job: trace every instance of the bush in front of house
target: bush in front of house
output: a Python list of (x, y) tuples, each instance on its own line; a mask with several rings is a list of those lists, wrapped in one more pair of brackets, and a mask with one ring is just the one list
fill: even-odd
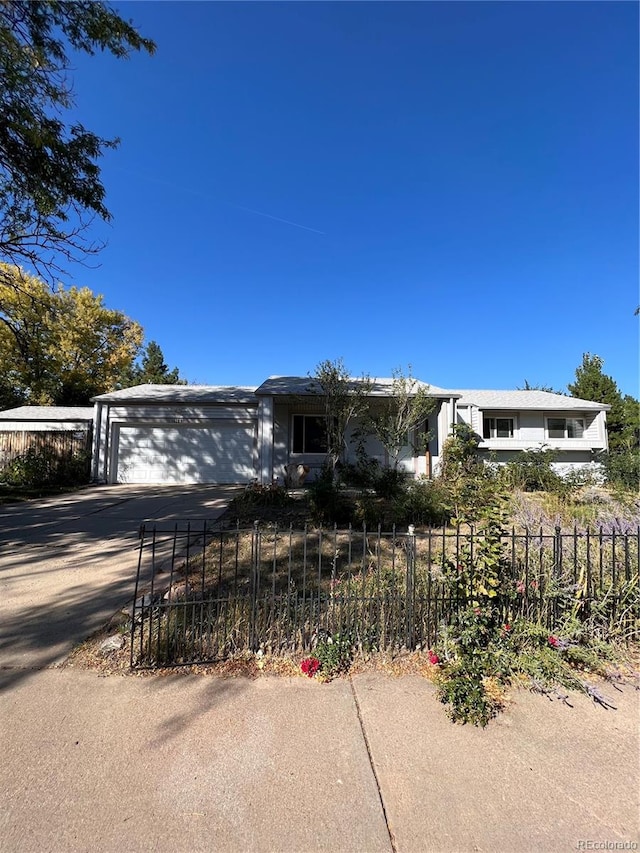
[(355, 509), (354, 502), (345, 494), (343, 485), (334, 477), (332, 469), (328, 466), (322, 469), (317, 479), (310, 484), (307, 491), (311, 518), (314, 523), (321, 524), (335, 524), (339, 526), (345, 526), (351, 523), (355, 518)]

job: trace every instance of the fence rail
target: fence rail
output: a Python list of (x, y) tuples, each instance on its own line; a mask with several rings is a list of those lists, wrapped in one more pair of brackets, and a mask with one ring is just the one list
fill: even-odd
[[(459, 610), (469, 603), (478, 560), (486, 540), (483, 533), (470, 530), (389, 531), (260, 528), (216, 530), (204, 523), (176, 525), (169, 529), (150, 524), (142, 527), (131, 637), (131, 667), (150, 667), (216, 661), (243, 650), (278, 652), (311, 650), (321, 638), (347, 635), (355, 647), (365, 650), (419, 649), (432, 645), (441, 624), (451, 622)], [(640, 604), (638, 593), (640, 530), (605, 529), (567, 532), (556, 530), (512, 531), (499, 537), (501, 593), (494, 601), (507, 622), (522, 616), (554, 629), (569, 617), (588, 623), (597, 636), (640, 639)], [(148, 581), (148, 592), (138, 595)]]

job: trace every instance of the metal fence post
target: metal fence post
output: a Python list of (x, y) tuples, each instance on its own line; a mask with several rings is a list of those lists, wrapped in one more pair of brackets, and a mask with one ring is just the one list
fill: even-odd
[(414, 608), (415, 564), (416, 538), (414, 525), (409, 525), (408, 529), (407, 546), (406, 550), (407, 558), (406, 585), (406, 646), (409, 650), (413, 649), (415, 641)]
[(257, 606), (259, 578), (259, 521), (255, 519), (252, 534), (251, 557), (251, 600), (250, 615), (249, 638), (249, 647), (251, 651), (256, 651), (257, 647), (256, 627), (257, 613)]

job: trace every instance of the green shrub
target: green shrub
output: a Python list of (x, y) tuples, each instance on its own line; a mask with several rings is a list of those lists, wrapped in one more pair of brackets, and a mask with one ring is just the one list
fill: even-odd
[(348, 671), (351, 664), (353, 651), (351, 641), (349, 637), (344, 635), (337, 634), (320, 642), (316, 646), (313, 653), (320, 663), (320, 670), (322, 675), (327, 678), (331, 678)]
[(359, 455), (357, 464), (345, 463), (340, 465), (338, 470), (340, 479), (343, 484), (348, 487), (358, 489), (374, 489), (375, 483), (380, 473), (380, 463), (375, 459), (363, 455)]
[(443, 703), (448, 705), (447, 713), (451, 721), (463, 724), (470, 723), (474, 725), (486, 726), (489, 721), (496, 716), (501, 706), (498, 700), (486, 692), (481, 667), (477, 668), (473, 671), (469, 671), (466, 664), (458, 663), (450, 668), (445, 679), (440, 682), (438, 696)]
[(544, 491), (559, 493), (569, 493), (576, 485), (569, 479), (565, 479), (554, 470), (552, 465), (556, 458), (556, 454), (553, 450), (546, 448), (521, 451), (518, 455), (499, 470), (499, 477), (502, 482), (509, 487), (527, 492)]
[(637, 492), (640, 485), (640, 448), (632, 448), (601, 454), (598, 460), (602, 466), (606, 482), (613, 487)]
[(447, 524), (451, 517), (446, 487), (443, 481), (421, 478), (407, 483), (403, 492), (395, 498), (393, 505), (393, 521), (400, 525), (412, 524), (434, 526), (442, 526)]
[(374, 482), (374, 490), (379, 497), (386, 499), (394, 499), (400, 496), (405, 492), (408, 480), (408, 476), (406, 472), (392, 468), (382, 468)]
[(32, 488), (72, 486), (88, 482), (88, 453), (79, 453), (72, 456), (62, 455), (49, 448), (40, 448), (30, 447), (22, 454), (14, 459), (2, 472), (1, 479), (9, 485), (19, 487)]
[(344, 493), (339, 482), (334, 479), (332, 471), (328, 468), (324, 468), (317, 479), (310, 484), (308, 491), (309, 506), (312, 520), (318, 524), (335, 524), (339, 526), (347, 525), (353, 521), (354, 515), (354, 505)]
[(375, 459), (360, 454), (356, 464), (345, 464), (340, 466), (339, 473), (340, 481), (348, 487), (365, 490), (373, 490), (380, 498), (391, 499), (398, 497), (404, 490), (407, 484), (408, 476), (406, 472), (394, 468), (384, 467)]
[(256, 507), (287, 507), (293, 504), (294, 500), (288, 493), (286, 488), (275, 483), (267, 485), (261, 485), (256, 481), (249, 484), (243, 492), (231, 501), (230, 506), (231, 511), (247, 510)]

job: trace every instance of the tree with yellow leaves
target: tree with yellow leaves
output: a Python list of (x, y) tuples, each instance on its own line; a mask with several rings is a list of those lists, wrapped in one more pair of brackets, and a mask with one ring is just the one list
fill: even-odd
[(40, 279), (27, 273), (20, 268), (0, 264), (0, 403), (14, 405), (20, 402), (31, 404), (88, 405), (91, 396), (117, 388), (131, 367), (142, 345), (143, 331), (141, 326), (121, 312), (105, 307), (102, 296), (93, 294), (90, 289), (77, 287), (52, 289)]

